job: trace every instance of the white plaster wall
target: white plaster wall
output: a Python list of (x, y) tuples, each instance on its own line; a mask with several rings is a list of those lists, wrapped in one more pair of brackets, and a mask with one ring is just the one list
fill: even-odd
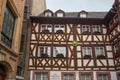
[(116, 72), (110, 72), (111, 74), (111, 80), (117, 80)]
[(34, 79), (33, 78), (33, 71), (30, 71), (30, 80)]

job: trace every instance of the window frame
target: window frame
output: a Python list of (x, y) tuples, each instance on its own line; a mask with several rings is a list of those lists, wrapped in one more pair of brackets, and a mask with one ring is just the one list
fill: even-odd
[(90, 34), (91, 33), (90, 26), (91, 25), (82, 25), (82, 33), (85, 34)]
[[(86, 57), (87, 58), (86, 54), (87, 56), (88, 54), (89, 58), (91, 58), (93, 57), (92, 47), (90, 46), (82, 46), (82, 54), (85, 59), (85, 55)], [(90, 51), (88, 51), (88, 48), (90, 48)], [(85, 48), (85, 52), (88, 52), (86, 53), (84, 53), (84, 50)], [(90, 52), (90, 53), (89, 54), (89, 52)], [(91, 56), (92, 57), (90, 57), (90, 56)]]
[(64, 75), (71, 75), (72, 73), (73, 77), (73, 80), (77, 80), (75, 79), (75, 75), (76, 77), (75, 72), (62, 72), (62, 76), (61, 74), (62, 80), (64, 80)]
[[(45, 57), (51, 57), (51, 49), (52, 51), (51, 46), (47, 45), (40, 45), (42, 46), (38, 46), (38, 51), (37, 49), (38, 53), (37, 51), (37, 57), (42, 57), (42, 58)], [(50, 51), (49, 51), (50, 52), (46, 54), (46, 50), (47, 51), (49, 50), (47, 50), (46, 49), (47, 46)], [(39, 48), (43, 48), (44, 53), (43, 51), (43, 53), (41, 53), (41, 49)], [(45, 48), (45, 49), (44, 50), (44, 48)], [(43, 55), (44, 56), (42, 56), (42, 55)]]
[[(54, 33), (57, 33), (57, 31), (61, 30), (63, 31), (59, 33), (65, 33), (65, 25), (61, 24), (55, 24), (54, 27)], [(57, 30), (56, 27), (56, 26), (58, 26)], [(61, 28), (61, 26), (62, 26), (62, 27)]]
[(87, 14), (85, 13), (80, 13), (80, 18), (87, 18)]
[[(12, 44), (13, 35), (14, 35), (15, 22), (16, 23), (16, 16), (7, 4), (6, 8), (4, 13), (5, 15), (4, 16), (3, 24), (2, 24), (2, 31), (1, 31), (1, 35), (2, 35), (1, 40), (7, 47), (11, 48)], [(5, 19), (6, 19), (7, 16), (7, 23)], [(8, 24), (8, 22), (10, 23)], [(9, 25), (9, 24), (11, 24)], [(9, 17), (8, 17), (9, 16)], [(8, 25), (9, 25), (9, 26)], [(10, 26), (11, 25), (11, 26)], [(9, 33), (8, 33), (9, 32)]]
[(110, 72), (96, 72), (97, 80), (100, 80), (98, 79), (99, 75), (107, 75), (108, 79), (109, 80), (111, 80), (111, 77)]
[[(52, 31), (52, 25), (50, 24), (41, 24), (40, 31), (40, 32), (44, 33), (51, 33)], [(45, 28), (43, 30), (43, 25)], [(49, 27), (50, 27), (50, 28), (49, 29)], [(46, 32), (45, 31), (46, 29)]]
[(52, 17), (52, 13), (50, 12), (46, 12), (44, 13), (45, 17)]
[(98, 34), (96, 33), (100, 34), (101, 33), (101, 29), (100, 25), (92, 25), (92, 30), (94, 34)]
[[(62, 56), (57, 54), (56, 55), (54, 54), (54, 47), (64, 47), (65, 48), (65, 51), (63, 55), (63, 58), (67, 56), (67, 47), (66, 46), (53, 46), (53, 52), (52, 53), (53, 53), (53, 57), (58, 57), (58, 58), (61, 58)], [(58, 53), (61, 54), (61, 53)], [(55, 55), (55, 56), (54, 56)], [(60, 57), (61, 56), (61, 57)]]
[(46, 71), (34, 71), (33, 74), (33, 80), (36, 80), (36, 74), (39, 73), (47, 73), (48, 79), (49, 80), (50, 80), (50, 72)]
[(81, 75), (90, 75), (91, 76), (90, 80), (93, 80), (93, 72), (79, 72), (79, 80), (83, 80), (81, 79)]
[[(105, 56), (105, 47), (103, 46), (96, 46), (94, 47), (96, 56), (97, 57), (101, 55)], [(102, 52), (103, 52), (102, 54), (100, 48), (101, 49), (102, 47), (103, 51)], [(96, 48), (100, 49), (99, 50), (97, 51)], [(98, 52), (99, 52), (99, 54), (97, 53)]]

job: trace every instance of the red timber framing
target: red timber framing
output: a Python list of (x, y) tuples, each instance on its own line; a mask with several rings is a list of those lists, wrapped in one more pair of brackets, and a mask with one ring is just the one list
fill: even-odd
[[(110, 42), (109, 34), (107, 34), (107, 28), (105, 24), (104, 26), (104, 20), (102, 19), (90, 19), (72, 18), (63, 18), (37, 17), (31, 17), (31, 37), (30, 46), (29, 65), (29, 70), (98, 70), (96, 71), (103, 70), (115, 70), (114, 65), (113, 54), (113, 50), (112, 45)], [(66, 48), (66, 57), (61, 58), (55, 57), (53, 55), (53, 47), (55, 46), (65, 46)], [(51, 56), (49, 57), (38, 57), (38, 46), (51, 46)], [(84, 46), (90, 46), (92, 50), (92, 57), (87, 59), (83, 57), (82, 48)], [(41, 25), (44, 24), (50, 24), (52, 27), (52, 32), (45, 33), (41, 32)], [(100, 46), (104, 48), (104, 57), (102, 58), (98, 58), (96, 57), (97, 53), (95, 52), (95, 48)], [(57, 25), (55, 24), (64, 25), (65, 29), (65, 32), (63, 33), (55, 33), (54, 30), (54, 26)], [(85, 25), (89, 25), (90, 27), (90, 34), (83, 34), (82, 31), (82, 26)], [(93, 29), (92, 25), (99, 25), (100, 27), (101, 33), (99, 34), (94, 34), (92, 29)], [(72, 43), (75, 39), (77, 42), (77, 46), (73, 46)]]

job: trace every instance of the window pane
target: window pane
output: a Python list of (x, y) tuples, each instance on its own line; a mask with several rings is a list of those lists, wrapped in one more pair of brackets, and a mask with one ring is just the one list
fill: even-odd
[(53, 57), (59, 57), (56, 55), (61, 55), (62, 58), (62, 54), (65, 58), (66, 56), (66, 47), (53, 47)]
[[(2, 39), (2, 42), (9, 47), (11, 47), (12, 39), (14, 28), (15, 21), (15, 17), (11, 11), (7, 6), (6, 8), (4, 18), (2, 26), (2, 36), (4, 36), (4, 39)], [(4, 41), (3, 42), (3, 40), (4, 40)]]
[(38, 49), (38, 57), (50, 57), (51, 55), (51, 47), (49, 46), (39, 46)]

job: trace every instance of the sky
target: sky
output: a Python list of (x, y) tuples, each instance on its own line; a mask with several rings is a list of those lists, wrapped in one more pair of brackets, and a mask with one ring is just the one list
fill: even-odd
[(60, 9), (61, 9), (66, 12), (78, 12), (82, 10), (89, 11), (97, 11), (95, 12), (100, 11), (109, 11), (111, 9), (114, 2), (114, 0), (46, 0), (47, 6), (46, 4), (47, 8), (48, 9), (49, 9), (53, 11), (54, 12)]

